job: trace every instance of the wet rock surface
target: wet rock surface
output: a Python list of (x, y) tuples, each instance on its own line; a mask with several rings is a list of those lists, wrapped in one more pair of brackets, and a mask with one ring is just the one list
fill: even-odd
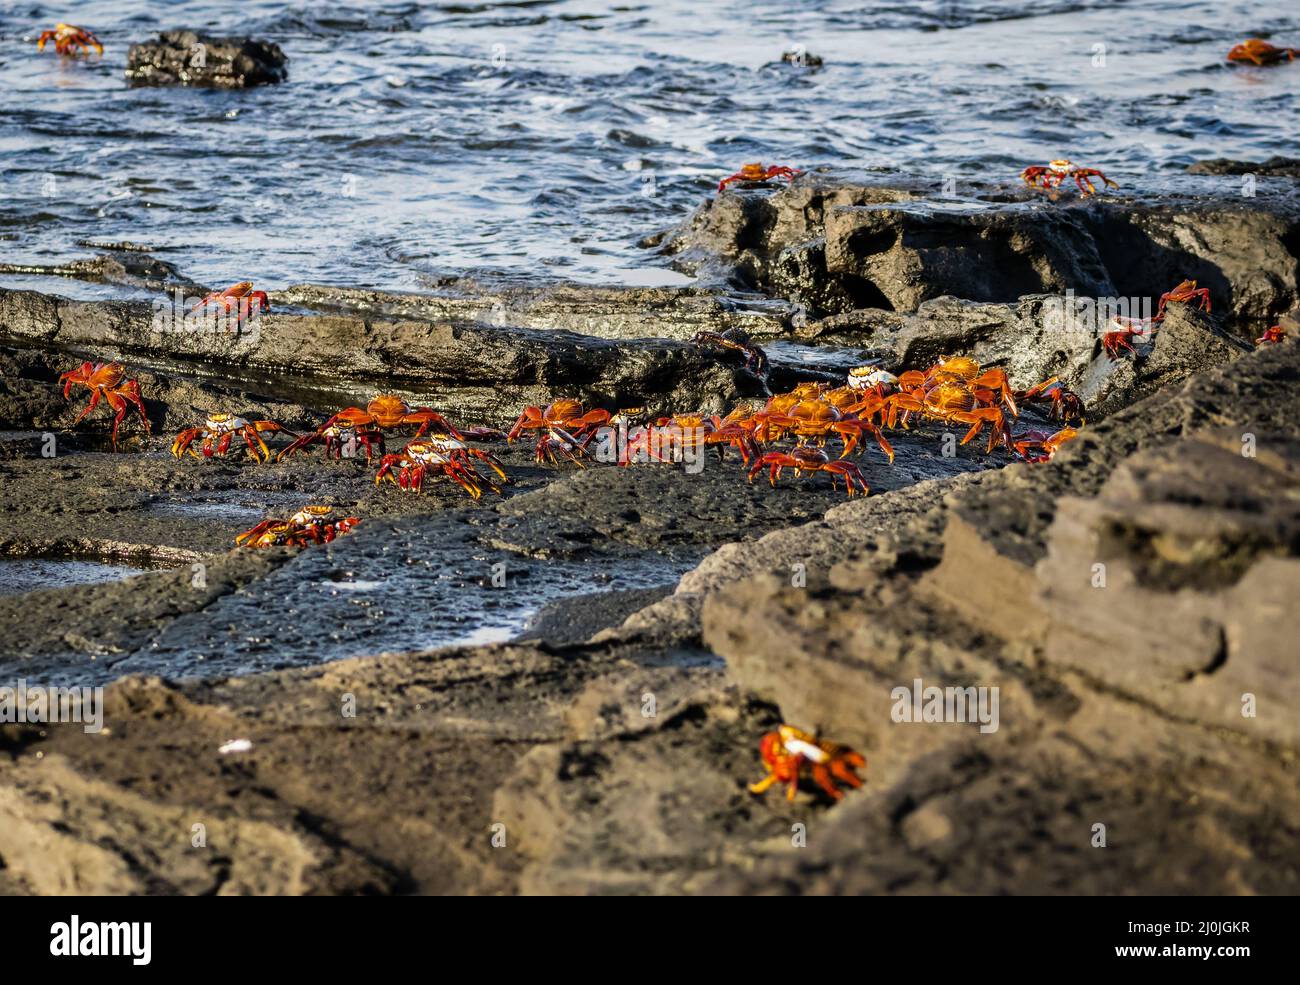
[[(1294, 893), (1300, 888), (1295, 596), (1300, 584), (1300, 356), (1292, 198), (1041, 200), (993, 188), (969, 212), (926, 204), (934, 189), (892, 176), (810, 177), (785, 190), (742, 189), (718, 197), (665, 244), (726, 290), (655, 291), (441, 284), (427, 297), (305, 285), (279, 294), (255, 332), (225, 338), (156, 333), (144, 302), (76, 302), (27, 291), (0, 291), (0, 560), (81, 557), (157, 567), (129, 578), (0, 596), (0, 679), (107, 684), (104, 728), (0, 725), (0, 891), (11, 893)], [(870, 359), (898, 372), (958, 352), (1005, 369), (1019, 388), (1057, 374), (1086, 400), (1089, 424), (1047, 464), (1014, 463), (969, 444), (946, 456), (941, 423), (892, 430), (893, 466), (872, 447), (858, 460), (872, 494), (849, 501), (821, 475), (748, 484), (734, 452), (694, 473), (674, 464), (537, 466), (529, 443), (492, 445), (514, 482), (477, 502), (440, 480), (418, 498), (376, 485), (362, 460), (324, 461), (319, 449), (269, 465), (238, 458), (178, 462), (165, 453), (171, 434), (220, 409), (304, 429), (382, 389), (420, 398), (465, 424), (509, 425), (524, 404), (577, 395), (593, 406), (721, 409)], [(866, 785), (833, 806), (809, 786), (794, 801), (745, 789), (762, 775), (758, 737), (782, 721), (821, 731), (867, 756)], [(1212, 288), (1212, 313), (1177, 303), (1134, 353), (1108, 360), (1084, 290), (1108, 294), (1176, 244), (1178, 261), (1151, 274), (1159, 293), (1194, 275)], [(154, 438), (128, 420), (115, 455), (98, 414), (69, 430), (85, 398), (69, 405), (53, 380), (79, 358), (123, 358), (142, 383)], [(353, 532), (315, 549), (231, 550), (237, 532), (313, 500), (363, 518)], [(897, 688), (974, 688), (965, 721), (902, 721)], [(695, 331), (743, 327), (772, 351), (769, 379), (688, 341)], [(1266, 318), (1288, 329), (1288, 341), (1255, 349), (1243, 341)], [(1040, 406), (1023, 406), (1021, 426), (1055, 428)], [(1001, 251), (997, 277), (971, 263), (978, 250)], [(210, 849), (187, 848), (194, 822), (206, 824)], [(737, 291), (763, 288), (769, 301), (737, 304)]]
[(1189, 166), (1187, 170), (1189, 174), (1230, 175), (1258, 175), (1300, 178), (1300, 159), (1280, 156), (1274, 156), (1262, 162), (1239, 161), (1223, 158), (1200, 161)]
[(1026, 188), (963, 182), (945, 191), (941, 181), (923, 182), (884, 171), (847, 182), (839, 173), (807, 173), (776, 192), (739, 188), (721, 193), (703, 205), (683, 226), (652, 242), (681, 268), (712, 282), (762, 289), (805, 306), (812, 316), (872, 308), (910, 313), (927, 300), (949, 294), (973, 301), (1015, 302), (1021, 295), (1073, 291), (1079, 296), (1153, 299), (1189, 277), (1210, 288), (1225, 310), (1242, 319), (1274, 318), (1295, 304), (1295, 257), (1300, 236), (1300, 196), (1291, 180), (1263, 176), (1249, 198), (1235, 185), (1205, 196), (1203, 184), (1172, 184), (1156, 195), (1121, 189), (1082, 200), (1069, 190), (1045, 195)]
[(162, 31), (156, 40), (135, 44), (129, 48), (126, 78), (132, 86), (168, 86), (173, 85), (227, 88), (240, 88), (283, 82), (287, 77), (287, 57), (277, 44), (244, 37), (219, 37), (188, 30)]

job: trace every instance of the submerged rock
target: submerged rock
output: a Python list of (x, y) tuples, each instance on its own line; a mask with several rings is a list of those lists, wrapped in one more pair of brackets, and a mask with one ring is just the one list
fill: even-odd
[(277, 44), (244, 37), (216, 37), (189, 30), (162, 31), (156, 40), (132, 45), (128, 53), (127, 80), (132, 85), (159, 86), (175, 85), (226, 88), (243, 88), (263, 84), (279, 83), (287, 79), (287, 57)]

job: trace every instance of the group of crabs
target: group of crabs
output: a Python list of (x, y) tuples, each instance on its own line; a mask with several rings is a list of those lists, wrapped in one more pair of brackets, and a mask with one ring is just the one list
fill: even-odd
[[(224, 458), (238, 440), (256, 462), (282, 461), (319, 443), (327, 457), (378, 457), (375, 483), (391, 482), (404, 492), (419, 494), (430, 477), (446, 477), (477, 501), (486, 489), (500, 496), (510, 480), (500, 459), (475, 444), (500, 440), (513, 442), (526, 432), (536, 432), (535, 461), (586, 467), (593, 439), (612, 428), (627, 438), (619, 460), (623, 466), (639, 461), (675, 461), (714, 447), (722, 461), (728, 448), (737, 449), (751, 481), (765, 469), (774, 488), (783, 470), (829, 474), (833, 488), (841, 478), (848, 496), (870, 491), (860, 468), (850, 458), (870, 437), (893, 464), (894, 451), (884, 432), (922, 420), (965, 428), (962, 446), (987, 431), (986, 454), (999, 448), (1027, 463), (1047, 461), (1084, 425), (1084, 402), (1055, 376), (1024, 390), (1013, 389), (1004, 371), (964, 356), (944, 357), (926, 369), (894, 374), (872, 364), (851, 369), (842, 386), (809, 382), (770, 397), (761, 407), (743, 402), (724, 416), (693, 413), (651, 419), (639, 408), (618, 410), (587, 409), (576, 399), (558, 399), (544, 407), (526, 406), (508, 433), (487, 427), (458, 427), (433, 408), (411, 405), (395, 394), (379, 394), (364, 407), (346, 407), (306, 434), (296, 434), (275, 421), (214, 412), (200, 425), (179, 431), (170, 448), (174, 457)], [(150, 428), (138, 380), (128, 379), (122, 363), (84, 364), (58, 377), (67, 399), (74, 384), (88, 388), (91, 397), (77, 424), (104, 401), (112, 411), (112, 447), (125, 416), (134, 409), (148, 434)], [(253, 547), (324, 544), (358, 524), (357, 517), (335, 517), (330, 507), (311, 506), (286, 520), (268, 520), (237, 537), (237, 544)], [(1208, 312), (1211, 292), (1188, 279), (1161, 296), (1156, 316), (1146, 320), (1117, 318), (1115, 330), (1102, 334), (1101, 346), (1110, 360), (1121, 359), (1139, 336), (1150, 339), (1171, 303), (1195, 303)], [(749, 371), (766, 376), (766, 355), (742, 336), (700, 332), (693, 342), (741, 351)], [(245, 281), (204, 298), (198, 305), (269, 309), (267, 296)], [(1060, 428), (1014, 430), (1021, 405), (1045, 405), (1047, 419)], [(417, 431), (398, 453), (387, 453), (384, 433), (412, 427)], [(1261, 345), (1283, 341), (1285, 330), (1275, 325), (1255, 341)], [(288, 435), (290, 443), (274, 454), (262, 435)], [(825, 446), (838, 439), (842, 453), (832, 459)], [(793, 447), (772, 447), (791, 439)]]
[[(402, 490), (418, 494), (431, 473), (448, 477), (476, 499), (510, 481), (499, 459), (468, 441), (515, 440), (525, 431), (538, 431), (535, 460), (583, 465), (592, 438), (608, 425), (636, 428), (621, 464), (629, 464), (639, 451), (663, 461), (664, 446), (651, 444), (655, 429), (668, 430), (681, 445), (669, 454), (715, 446), (722, 458), (728, 446), (739, 450), (751, 481), (766, 468), (773, 487), (785, 467), (800, 473), (825, 472), (844, 481), (848, 496), (869, 491), (860, 469), (847, 459), (868, 434), (892, 463), (895, 453), (882, 431), (920, 419), (967, 427), (963, 446), (988, 428), (987, 453), (1000, 446), (1029, 463), (1046, 461), (1084, 425), (1083, 401), (1054, 377), (1025, 390), (1013, 390), (1004, 372), (960, 356), (943, 358), (927, 369), (893, 374), (872, 365), (854, 368), (841, 388), (811, 382), (770, 398), (761, 409), (744, 403), (724, 417), (693, 414), (647, 421), (640, 410), (585, 410), (578, 401), (561, 399), (545, 407), (527, 406), (508, 434), (488, 428), (458, 428), (429, 407), (412, 407), (396, 395), (379, 395), (364, 408), (346, 407), (312, 432), (299, 436), (275, 422), (214, 412), (200, 426), (181, 430), (170, 448), (176, 458), (225, 456), (238, 437), (256, 462), (269, 462), (273, 454), (261, 435), (281, 432), (294, 439), (275, 456), (278, 461), (318, 443), (334, 458), (359, 448), (369, 463), (374, 452), (380, 455), (375, 482), (391, 481)], [(758, 795), (780, 782), (792, 801), (805, 774), (834, 802), (845, 796), (838, 785), (860, 788), (864, 757), (852, 749), (785, 724), (762, 737), (759, 751), (768, 773), (748, 789)], [(309, 505), (286, 520), (269, 519), (236, 537), (237, 545), (301, 547), (329, 542), (359, 524), (359, 518), (338, 516), (330, 505)], [(118, 362), (86, 364), (61, 375), (65, 399), (74, 384), (87, 386), (92, 395), (78, 422), (104, 400), (113, 413), (112, 442), (126, 414), (133, 408), (150, 432), (139, 385)], [(1103, 334), (1102, 347), (1110, 359), (1120, 359), (1138, 336), (1150, 336), (1171, 302), (1210, 305), (1210, 292), (1189, 279), (1162, 296), (1156, 316), (1150, 320), (1116, 319), (1117, 330)], [(1119, 187), (1101, 172), (1063, 159), (1025, 169), (1020, 177), (1030, 186), (1050, 191), (1072, 178), (1085, 198), (1097, 192), (1091, 178)], [(61, 56), (104, 51), (90, 31), (61, 23), (38, 38), (41, 50), (51, 40)], [(270, 309), (267, 295), (246, 281), (203, 299), (244, 314)], [(1294, 60), (1299, 51), (1252, 39), (1232, 48), (1228, 60), (1264, 65)], [(1052, 433), (1033, 428), (1016, 435), (1012, 426), (1022, 404), (1049, 404), (1048, 417), (1064, 426)], [(718, 185), (795, 177), (799, 173), (789, 167), (748, 164)], [(703, 333), (695, 340), (744, 351), (747, 369), (763, 374), (766, 359), (758, 348), (724, 335)], [(384, 431), (413, 426), (418, 430), (398, 454), (385, 454)], [(1274, 325), (1256, 343), (1280, 343), (1286, 333)], [(824, 448), (829, 438), (840, 439), (842, 454), (833, 461)], [(764, 450), (785, 437), (796, 441), (789, 450)]]

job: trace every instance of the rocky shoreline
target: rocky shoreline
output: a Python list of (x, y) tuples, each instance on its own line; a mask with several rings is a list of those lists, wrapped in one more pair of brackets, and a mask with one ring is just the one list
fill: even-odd
[[(93, 556), (168, 567), (129, 579), (0, 597), (0, 677), (108, 683), (103, 732), (65, 726), (0, 725), (0, 893), (1295, 893), (1300, 886), (1294, 794), (1300, 698), (1293, 599), (1300, 588), (1299, 191), (1283, 171), (1243, 198), (1232, 170), (1170, 190), (1055, 201), (992, 185), (950, 195), (893, 174), (808, 173), (786, 187), (729, 190), (647, 245), (700, 278), (691, 289), (627, 289), (442, 282), (417, 295), (309, 284), (278, 291), (253, 332), (159, 332), (156, 307), (141, 301), (81, 301), (0, 286), (0, 557)], [(527, 444), (496, 448), (515, 481), (504, 496), (472, 503), (450, 483), (413, 498), (373, 484), (361, 461), (177, 462), (165, 453), (171, 434), (220, 409), (304, 429), (382, 389), (437, 407), (459, 423), (507, 426), (524, 406), (569, 396), (605, 410), (718, 411), (811, 381), (843, 381), (845, 366), (871, 360), (896, 373), (955, 353), (1004, 369), (1020, 387), (1057, 375), (1086, 401), (1088, 425), (1048, 463), (1013, 463), (970, 446), (942, 455), (938, 425), (892, 431), (894, 465), (870, 448), (860, 462), (872, 494), (849, 502), (822, 478), (748, 484), (736, 461), (692, 474), (671, 465), (558, 469), (534, 464)], [(832, 807), (809, 791), (793, 802), (745, 790), (762, 772), (757, 739), (782, 720), (821, 730), (867, 756), (866, 786)], [(115, 358), (140, 379), (154, 436), (109, 452), (100, 420), (66, 432), (75, 415), (54, 383), (76, 361)], [(1212, 312), (1174, 304), (1157, 332), (1126, 359), (1106, 359), (1090, 300), (1157, 296), (1187, 277), (1211, 288)], [(233, 535), (267, 513), (313, 499), (364, 518), (355, 532), (311, 550), (231, 551)], [(891, 690), (913, 683), (1000, 689), (1000, 725), (895, 722)], [(206, 289), (148, 254), (121, 250), (40, 273), (189, 294)], [(741, 330), (769, 351), (771, 373), (754, 374), (735, 353), (692, 344), (696, 333)], [(491, 625), (510, 641), (443, 646)], [(1256, 348), (1251, 341), (1271, 323), (1288, 329), (1287, 341)], [(57, 434), (56, 457), (41, 457), (43, 433)], [(217, 751), (236, 737), (252, 741), (247, 752)]]

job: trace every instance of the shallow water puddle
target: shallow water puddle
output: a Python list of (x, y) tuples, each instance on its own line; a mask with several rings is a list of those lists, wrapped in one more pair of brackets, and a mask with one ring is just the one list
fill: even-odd
[(16, 559), (0, 559), (0, 596), (18, 595), (39, 589), (62, 588), (78, 585), (96, 584), (124, 579), (142, 573), (143, 569), (125, 565), (70, 558), (20, 558)]

